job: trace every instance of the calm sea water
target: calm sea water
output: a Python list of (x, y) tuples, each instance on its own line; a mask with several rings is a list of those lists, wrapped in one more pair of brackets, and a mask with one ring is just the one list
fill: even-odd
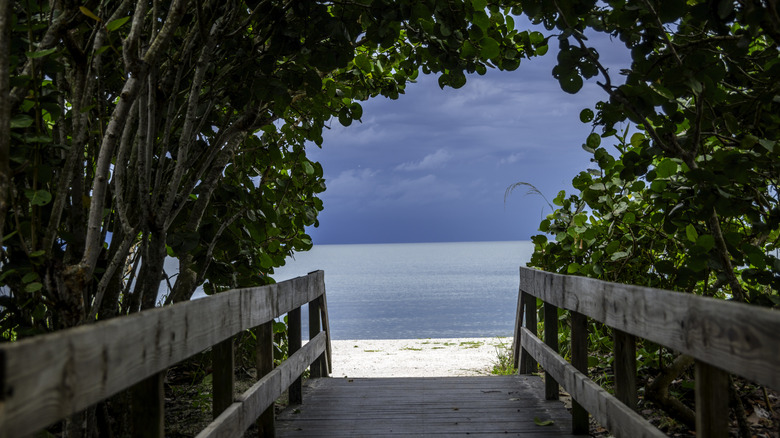
[(279, 281), (303, 275), (318, 269), (324, 270), (332, 339), (384, 339), (511, 336), (513, 331), (518, 287), (518, 267), (529, 261), (534, 245), (526, 241), (514, 242), (435, 243), (339, 245), (318, 245), (308, 252), (298, 254), (283, 267), (277, 269), (274, 278)]

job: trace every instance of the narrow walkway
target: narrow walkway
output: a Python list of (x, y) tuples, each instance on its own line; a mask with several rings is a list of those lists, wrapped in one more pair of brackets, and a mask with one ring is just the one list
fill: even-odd
[[(481, 377), (392, 378), (327, 378), (310, 380), (304, 387), (304, 405), (290, 406), (277, 417), (277, 437), (345, 437), (454, 436), (465, 435), (483, 437), (499, 436), (542, 437), (572, 437), (570, 415), (561, 402), (544, 400), (544, 385), (538, 376), (487, 376)], [(539, 422), (553, 422), (545, 426), (536, 424), (535, 419)]]

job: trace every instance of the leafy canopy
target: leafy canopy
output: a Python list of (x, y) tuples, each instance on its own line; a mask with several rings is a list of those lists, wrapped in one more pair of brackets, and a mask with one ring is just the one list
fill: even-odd
[[(521, 59), (546, 51), (546, 43), (538, 32), (517, 31), (507, 2), (479, 0), (376, 1), (176, 0), (109, 0), (98, 2), (11, 2), (0, 21), (0, 60), (10, 68), (0, 74), (4, 106), (0, 107), (0, 228), (2, 235), (0, 277), (3, 332), (25, 335), (69, 326), (155, 306), (161, 282), (168, 285), (167, 302), (187, 300), (200, 284), (208, 293), (272, 281), (268, 276), (290, 253), (312, 247), (304, 227), (314, 225), (323, 206), (317, 195), (325, 189), (322, 167), (306, 158), (306, 142), (322, 145), (322, 131), (335, 121), (347, 126), (362, 117), (361, 101), (380, 96), (396, 99), (419, 72), (439, 74), (439, 85), (458, 88), (466, 83), (466, 73), (485, 73), (487, 68), (516, 69)], [(166, 257), (177, 258), (180, 268), (173, 287), (163, 268)]]
[[(607, 98), (581, 113), (581, 121), (593, 124), (594, 131), (583, 145), (595, 167), (574, 177), (573, 184), (578, 193), (567, 197), (563, 191), (554, 199), (555, 209), (540, 225), (540, 231), (555, 236), (552, 242), (545, 235), (533, 236), (536, 250), (531, 263), (546, 270), (733, 298), (743, 302), (779, 306), (780, 264), (777, 253), (780, 230), (780, 201), (777, 186), (780, 175), (780, 53), (778, 49), (780, 19), (769, 3), (749, 1), (612, 1), (608, 2), (558, 0), (521, 2), (523, 11), (533, 21), (556, 33), (559, 42), (558, 63), (553, 72), (565, 92), (576, 93), (585, 79), (596, 78)], [(625, 71), (625, 84), (617, 85), (584, 35), (589, 32), (606, 32), (631, 51), (631, 67)], [(619, 133), (620, 125), (633, 127)], [(612, 153), (603, 143), (612, 142)]]

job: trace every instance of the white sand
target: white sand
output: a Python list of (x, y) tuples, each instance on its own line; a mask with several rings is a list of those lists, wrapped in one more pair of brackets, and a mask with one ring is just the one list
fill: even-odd
[(511, 349), (512, 338), (457, 338), (453, 339), (414, 339), (392, 340), (332, 340), (333, 370), (332, 377), (431, 377), (487, 375), (498, 360), (499, 349)]

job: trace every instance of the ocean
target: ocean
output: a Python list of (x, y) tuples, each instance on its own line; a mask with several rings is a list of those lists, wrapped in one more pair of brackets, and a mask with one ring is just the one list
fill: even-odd
[[(303, 275), (315, 270), (323, 270), (327, 297), (332, 339), (404, 339), (511, 336), (514, 326), (518, 286), (518, 268), (529, 262), (534, 245), (527, 241), (510, 242), (480, 242), (336, 245), (316, 245), (311, 251), (295, 254), (282, 268), (277, 268), (273, 277), (279, 281)], [(305, 312), (303, 334), (308, 333)]]

